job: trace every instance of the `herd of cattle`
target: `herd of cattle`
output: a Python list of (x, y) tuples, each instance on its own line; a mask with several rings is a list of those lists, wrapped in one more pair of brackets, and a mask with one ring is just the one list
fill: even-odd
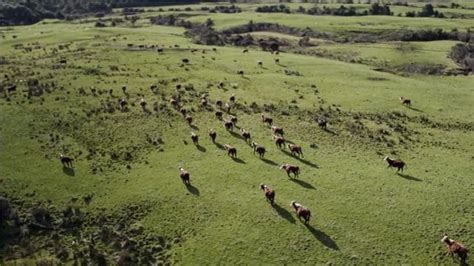
[[(303, 157), (303, 151), (301, 146), (291, 143), (286, 144), (283, 128), (279, 127), (273, 125), (273, 118), (265, 114), (261, 114), (261, 122), (271, 129), (272, 139), (276, 146), (280, 149), (288, 148), (292, 156)], [(236, 102), (235, 95), (232, 94), (225, 104), (219, 100), (215, 101), (215, 117), (223, 123), (224, 128), (228, 131), (233, 131), (237, 126), (238, 118), (230, 113)], [(468, 250), (458, 242), (451, 239), (450, 240), (446, 234), (441, 241), (446, 244), (449, 253), (452, 257), (455, 253), (460, 257), (462, 264), (466, 261)], [(251, 133), (244, 128), (240, 128), (239, 132), (242, 139), (253, 149), (253, 153), (258, 154), (259, 158), (264, 158), (266, 151), (265, 147), (251, 140)], [(306, 207), (293, 200), (290, 204), (299, 220), (303, 220), (304, 224), (308, 224), (311, 217), (311, 211)], [(193, 118), (190, 113), (180, 102), (176, 97), (171, 97), (170, 103), (176, 111), (180, 113), (186, 122), (191, 126), (193, 122)], [(284, 163), (278, 167), (286, 173), (288, 177), (298, 178), (300, 174), (300, 167), (289, 163)], [(272, 188), (265, 184), (260, 184), (259, 188), (263, 192), (266, 199), (271, 205), (274, 205), (275, 199), (275, 192)], [(383, 160), (387, 162), (389, 168), (395, 168), (399, 171), (403, 171), (406, 165), (404, 161), (392, 159), (387, 156)], [(183, 183), (187, 186), (191, 185), (191, 177), (190, 173), (180, 166), (179, 169), (179, 175)], [(233, 158), (237, 158), (237, 148), (225, 143), (223, 147), (229, 156)], [(64, 167), (72, 168), (73, 158), (60, 154), (59, 157)], [(327, 120), (323, 117), (319, 117), (314, 120), (322, 130), (326, 130), (327, 126)], [(208, 136), (214, 144), (218, 135), (214, 129), (208, 129)], [(208, 95), (202, 95), (199, 99), (199, 104), (204, 107), (209, 104)], [(128, 104), (125, 99), (118, 100), (118, 108), (123, 111)], [(199, 145), (199, 137), (196, 133), (192, 132), (191, 139), (194, 145)], [(412, 100), (400, 96), (400, 101), (403, 105), (410, 106)], [(146, 101), (142, 98), (140, 101), (140, 106), (145, 109)], [(224, 119), (224, 112), (228, 115), (228, 119)], [(126, 90), (125, 85), (122, 89), (125, 94)], [(261, 65), (260, 61), (257, 65)], [(218, 86), (223, 86), (219, 83)]]

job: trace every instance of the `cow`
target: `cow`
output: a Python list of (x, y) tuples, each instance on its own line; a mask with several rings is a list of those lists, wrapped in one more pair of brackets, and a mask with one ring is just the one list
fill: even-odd
[(224, 147), (227, 152), (227, 155), (235, 158), (236, 156), (237, 158), (237, 150), (236, 148), (231, 146), (227, 144), (225, 144)]
[(251, 145), (252, 149), (253, 147), (254, 155), (256, 151), (261, 159), (262, 158), (263, 158), (265, 154), (266, 150), (263, 146), (261, 146), (254, 142), (252, 142)]
[(272, 126), (273, 120), (271, 117), (266, 116), (263, 114), (261, 114), (262, 121), (263, 123), (269, 125), (267, 126)]
[(282, 164), (280, 167), (281, 170), (285, 170), (289, 178), (290, 176), (290, 174), (293, 173), (294, 177), (297, 178), (299, 176), (300, 172), (300, 168), (297, 166), (289, 164)]
[(464, 247), (463, 245), (456, 241), (451, 239), (446, 235), (445, 234), (441, 240), (441, 242), (442, 242), (446, 244), (448, 250), (448, 254), (454, 259), (454, 255), (458, 255), (461, 260), (462, 265), (466, 264), (466, 261), (469, 250)]
[(307, 208), (303, 206), (295, 201), (292, 201), (290, 205), (293, 207), (296, 213), (299, 220), (303, 219), (304, 220), (304, 224), (307, 225), (309, 223), (311, 216), (311, 211)]
[(233, 121), (224, 120), (224, 128), (229, 131), (232, 131), (234, 126), (235, 125), (231, 122)]
[(301, 146), (299, 146), (295, 144), (288, 144), (288, 147), (292, 155), (295, 156), (297, 155), (298, 156), (304, 157), (303, 154)]
[(399, 99), (402, 104), (406, 106), (411, 106), (411, 100), (403, 97), (400, 97)]
[(221, 111), (217, 111), (215, 112), (215, 116), (218, 120), (222, 120), (223, 114)]
[(387, 168), (397, 168), (397, 172), (401, 170), (403, 172), (404, 169), (406, 165), (406, 163), (400, 160), (396, 160), (392, 159), (387, 156), (384, 159), (388, 164)]
[(267, 201), (272, 205), (274, 204), (275, 195), (275, 191), (273, 190), (268, 186), (264, 184), (260, 184), (260, 188), (263, 192)]
[(70, 157), (66, 156), (62, 154), (59, 154), (59, 158), (61, 162), (63, 165), (63, 167), (67, 168), (71, 168), (72, 170), (73, 166), (73, 163), (74, 159)]
[(208, 132), (209, 136), (211, 139), (214, 144), (215, 142), (215, 141), (217, 134), (213, 129), (210, 129)]
[(237, 117), (234, 116), (230, 116), (230, 120), (233, 124), (235, 127), (238, 121)]
[(182, 178), (182, 182), (186, 185), (190, 185), (190, 176), (189, 172), (188, 172), (181, 167), (179, 167), (180, 175), (181, 180)]
[(318, 117), (316, 120), (316, 122), (321, 129), (326, 129), (327, 127), (327, 121), (326, 119), (322, 117)]
[(194, 145), (199, 145), (198, 140), (199, 142), (199, 138), (198, 135), (193, 132), (191, 135), (191, 138)]
[(240, 129), (240, 134), (243, 139), (247, 142), (251, 139), (251, 135), (250, 132), (247, 131), (243, 128)]
[(284, 134), (284, 132), (283, 128), (274, 126), (271, 127), (272, 132), (275, 136), (277, 134), (281, 136), (285, 135)]
[(189, 115), (186, 115), (185, 118), (188, 124), (191, 125), (192, 125), (193, 119), (193, 117)]
[(273, 134), (272, 138), (278, 148), (281, 149), (283, 148), (284, 150), (285, 139), (283, 137), (274, 135)]

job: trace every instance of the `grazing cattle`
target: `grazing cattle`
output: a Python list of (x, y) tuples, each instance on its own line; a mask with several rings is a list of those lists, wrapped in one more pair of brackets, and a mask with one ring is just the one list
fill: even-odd
[(275, 191), (273, 190), (268, 186), (264, 184), (260, 184), (260, 188), (264, 193), (266, 199), (272, 206), (274, 203), (275, 195)]
[(411, 100), (403, 97), (401, 97), (399, 98), (401, 103), (404, 105), (409, 106), (411, 106)]
[(122, 86), (122, 90), (125, 95), (127, 88), (126, 86)]
[(224, 110), (227, 112), (225, 113), (230, 113), (232, 106), (230, 103), (226, 103), (224, 107)]
[(217, 100), (216, 103), (215, 102), (217, 108), (222, 109), (223, 105), (223, 102), (221, 100)]
[(238, 121), (237, 117), (233, 116), (230, 116), (230, 120), (234, 125), (235, 127)]
[(263, 62), (259, 60), (258, 59), (257, 63), (259, 67), (263, 67)]
[(461, 260), (462, 264), (465, 264), (467, 257), (468, 253), (468, 249), (466, 249), (463, 245), (456, 241), (451, 239), (450, 240), (446, 234), (441, 240), (441, 242), (445, 243), (447, 247), (448, 251), (448, 253), (454, 260), (454, 254), (458, 255)]
[(239, 70), (238, 72), (237, 70), (237, 74), (243, 76), (244, 75), (244, 71), (243, 70)]
[(198, 145), (199, 143), (198, 144), (199, 139), (198, 134), (197, 136), (194, 132), (191, 134), (191, 138), (194, 145)]
[(225, 144), (224, 147), (227, 152), (227, 155), (233, 157), (237, 157), (237, 150), (236, 148), (231, 146), (227, 144)]
[(300, 168), (297, 166), (289, 164), (282, 164), (280, 167), (281, 170), (285, 170), (288, 176), (290, 177), (290, 174), (293, 173), (294, 177), (297, 178), (299, 176), (300, 172)]
[(283, 137), (274, 135), (273, 134), (272, 138), (276, 145), (281, 149), (283, 148), (284, 150), (285, 139)]
[(147, 103), (146, 102), (144, 99), (145, 98), (141, 98), (140, 102), (140, 106), (143, 108), (145, 108)]
[(73, 168), (73, 163), (74, 159), (67, 156), (64, 156), (62, 153), (61, 155), (60, 153), (59, 158), (64, 167), (69, 168)]
[(15, 85), (11, 85), (13, 86), (9, 86), (7, 89), (8, 94), (10, 94), (16, 91), (17, 90), (17, 86)]
[(235, 103), (235, 99), (236, 99), (234, 94), (232, 94), (229, 98), (229, 102), (234, 103)]
[(174, 107), (176, 108), (178, 105), (178, 101), (176, 99), (172, 98), (170, 100), (170, 104)]
[(290, 151), (293, 156), (297, 156), (296, 155), (304, 157), (303, 154), (301, 146), (300, 146), (293, 144), (288, 144), (288, 147)]
[(178, 107), (177, 108), (181, 114), (182, 116), (186, 118), (187, 114), (187, 109), (183, 108), (185, 107), (180, 106)]
[(396, 160), (392, 159), (387, 156), (384, 159), (388, 164), (387, 168), (397, 168), (397, 172), (401, 170), (403, 172), (405, 166), (406, 166), (405, 162), (404, 162), (400, 160)]
[(207, 96), (203, 96), (200, 98), (200, 102), (201, 106), (205, 107), (205, 105), (206, 107), (208, 103)]
[(224, 120), (224, 128), (229, 131), (232, 131), (234, 126), (235, 125), (231, 122), (233, 121)]
[(224, 82), (220, 81), (222, 82), (219, 82), (217, 86), (219, 86), (217, 87), (221, 89), (224, 88), (224, 84), (225, 86)]
[(263, 123), (269, 125), (267, 126), (272, 126), (273, 120), (271, 117), (266, 116), (263, 114), (261, 115), (262, 121)]
[(284, 134), (283, 128), (274, 126), (271, 127), (272, 132), (274, 135), (277, 134), (281, 136), (285, 135)]
[(180, 173), (180, 178), (181, 178), (183, 183), (186, 185), (190, 185), (190, 173), (183, 169), (185, 168), (180, 167), (179, 169)]
[(165, 50), (162, 48), (158, 48), (157, 51), (159, 53), (161, 53)]
[(221, 111), (217, 111), (216, 110), (215, 115), (218, 120), (222, 120), (223, 114)]
[(327, 121), (326, 119), (322, 117), (318, 117), (316, 120), (316, 121), (318, 125), (321, 129), (326, 129), (327, 127)]
[(190, 62), (189, 59), (185, 58), (186, 59), (182, 59), (182, 63), (184, 64), (188, 64)]
[(247, 131), (243, 128), (240, 129), (240, 134), (243, 139), (247, 142), (251, 139), (251, 135), (250, 132)]
[(187, 123), (190, 125), (192, 125), (193, 119), (193, 117), (189, 115), (186, 115), (185, 120), (186, 118)]
[(253, 149), (255, 155), (255, 152), (257, 152), (260, 158), (263, 158), (265, 154), (266, 151), (264, 147), (257, 144), (258, 143), (252, 142), (251, 146)]
[(67, 60), (63, 59), (61, 61), (60, 59), (60, 64), (66, 64), (67, 62)]
[(297, 201), (292, 201), (291, 204), (295, 211), (299, 220), (303, 219), (305, 224), (308, 224), (309, 222), (311, 217), (311, 213), (309, 209), (296, 202)]
[(122, 109), (122, 111), (126, 108), (127, 102), (126, 100), (122, 98), (122, 99), (119, 100), (119, 105), (121, 111)]
[(214, 144), (215, 142), (216, 136), (217, 136), (216, 132), (212, 129), (211, 128), (208, 132), (209, 136), (211, 139)]
[(250, 51), (248, 49), (244, 49), (243, 48), (242, 53), (248, 53)]
[(275, 58), (274, 61), (277, 65), (278, 64), (280, 63), (280, 60), (277, 58)]
[(175, 86), (176, 90), (180, 90), (182, 86), (181, 84), (178, 84)]

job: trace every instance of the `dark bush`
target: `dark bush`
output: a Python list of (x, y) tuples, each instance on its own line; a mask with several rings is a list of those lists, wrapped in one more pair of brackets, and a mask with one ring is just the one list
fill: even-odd
[(461, 44), (457, 44), (453, 46), (450, 53), (450, 57), (461, 67), (467, 72), (474, 72), (474, 45), (473, 43), (469, 43), (467, 44), (463, 43)]

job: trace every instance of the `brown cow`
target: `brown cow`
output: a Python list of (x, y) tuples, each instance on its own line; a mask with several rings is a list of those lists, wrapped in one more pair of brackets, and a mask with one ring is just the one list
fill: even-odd
[(247, 142), (251, 139), (251, 135), (250, 132), (247, 131), (243, 128), (240, 129), (240, 134), (243, 139)]
[(326, 119), (322, 117), (318, 117), (316, 120), (316, 121), (318, 125), (321, 129), (326, 129), (327, 127), (327, 121)]
[(397, 168), (397, 172), (401, 170), (403, 172), (405, 166), (406, 166), (405, 162), (404, 162), (400, 160), (396, 160), (392, 159), (387, 156), (384, 159), (388, 164), (387, 168)]
[(179, 169), (180, 173), (180, 178), (181, 178), (183, 183), (186, 185), (190, 185), (190, 176), (189, 172), (185, 171), (184, 168), (180, 167)]
[(404, 105), (409, 106), (411, 106), (411, 100), (403, 97), (401, 97), (399, 98), (401, 103)]
[(465, 264), (467, 259), (468, 251), (463, 245), (458, 242), (451, 239), (450, 240), (446, 234), (441, 240), (441, 242), (445, 243), (447, 247), (448, 251), (448, 254), (454, 259), (455, 254), (459, 256), (462, 264)]
[(260, 184), (260, 188), (264, 193), (266, 199), (272, 206), (274, 203), (275, 195), (275, 191), (273, 190), (268, 186), (264, 184)]
[(273, 135), (272, 138), (276, 145), (281, 149), (283, 148), (284, 150), (285, 139), (283, 137), (279, 136)]
[(191, 134), (191, 138), (194, 145), (198, 145), (199, 144), (198, 141), (199, 139), (198, 134), (197, 136), (194, 132)]
[(265, 125), (265, 123), (269, 125), (267, 126), (272, 126), (273, 120), (271, 117), (266, 116), (263, 114), (261, 115), (262, 121), (264, 123)]
[(280, 167), (281, 170), (285, 170), (288, 176), (290, 177), (290, 173), (293, 173), (295, 178), (297, 178), (299, 176), (300, 172), (300, 168), (297, 166), (289, 164), (282, 164)]
[(227, 152), (227, 155), (233, 157), (237, 157), (237, 150), (236, 148), (231, 146), (227, 144), (225, 144), (224, 147)]
[(233, 121), (224, 120), (224, 128), (229, 131), (232, 131), (234, 126), (235, 125), (231, 122)]
[(188, 124), (191, 125), (192, 125), (193, 119), (193, 117), (189, 115), (186, 115), (185, 118)]
[(210, 129), (208, 133), (210, 138), (211, 138), (212, 142), (215, 143), (215, 141), (217, 134), (213, 129)]
[(305, 224), (308, 224), (310, 220), (311, 216), (311, 213), (309, 209), (303, 206), (295, 201), (292, 201), (291, 204), (295, 211), (299, 220), (300, 220), (303, 218)]
[(73, 169), (73, 163), (74, 159), (63, 155), (64, 154), (60, 154), (59, 157), (60, 160), (64, 167)]
[(298, 156), (304, 157), (303, 154), (301, 146), (299, 146), (295, 144), (288, 144), (288, 147), (292, 155), (295, 156), (297, 155)]
[(234, 116), (230, 116), (230, 120), (233, 124), (235, 127), (238, 121), (237, 117)]
[(285, 135), (284, 134), (284, 132), (283, 128), (274, 126), (271, 127), (272, 132), (275, 136), (277, 134), (281, 136)]
[(223, 114), (221, 111), (217, 111), (216, 110), (215, 115), (218, 120), (222, 120)]
[(263, 158), (265, 154), (266, 150), (263, 146), (261, 146), (254, 142), (252, 142), (251, 145), (252, 149), (253, 147), (254, 155), (256, 151), (261, 159), (262, 158)]

